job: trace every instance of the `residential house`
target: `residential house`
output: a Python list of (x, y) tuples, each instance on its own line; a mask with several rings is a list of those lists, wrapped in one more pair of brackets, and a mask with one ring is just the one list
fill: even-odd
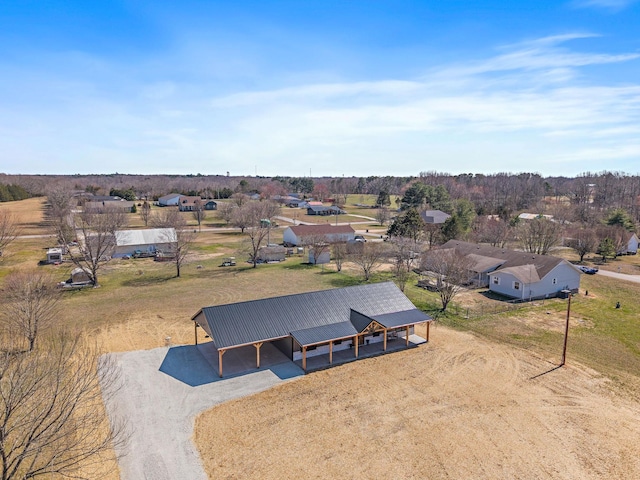
[(183, 196), (185, 195), (179, 197), (178, 205), (179, 211), (188, 212), (196, 210), (198, 202), (201, 202), (201, 206), (203, 201), (200, 196)]
[(359, 358), (359, 348), (371, 344), (380, 353), (387, 351), (388, 342), (403, 342), (408, 348), (414, 325), (427, 323), (426, 338), (428, 342), (429, 323), (433, 318), (416, 308), (408, 298), (391, 282), (386, 282), (256, 300), (202, 308), (192, 318), (196, 327), (196, 344), (197, 340), (197, 328), (201, 327), (212, 340), (218, 352), (219, 376), (223, 376), (223, 354), (229, 350), (254, 345), (256, 353), (256, 366), (260, 368), (260, 347), (268, 341), (293, 361), (300, 361), (305, 371), (307, 357), (326, 355), (331, 365), (334, 352), (352, 349), (355, 358)]
[(439, 210), (426, 210), (419, 213), (423, 221), (428, 224), (444, 224), (447, 219), (452, 216), (448, 214)]
[(313, 205), (314, 202), (309, 202), (309, 204), (307, 207), (307, 215), (321, 215), (319, 216), (334, 215), (345, 214), (346, 212), (336, 206)]
[(314, 224), (310, 225), (299, 225), (287, 227), (283, 232), (283, 242), (289, 246), (296, 246), (306, 244), (305, 237), (312, 237), (321, 236), (325, 237), (327, 243), (343, 242), (347, 242), (354, 239), (355, 235), (354, 229), (348, 225), (338, 225), (336, 226), (328, 224)]
[(469, 258), (472, 264), (470, 280), (478, 286), (487, 286), (491, 291), (514, 299), (525, 300), (553, 297), (562, 295), (562, 290), (569, 290), (575, 292), (579, 289), (581, 272), (567, 260), (547, 255), (541, 255), (455, 240), (450, 240), (440, 248), (444, 250), (451, 249)]

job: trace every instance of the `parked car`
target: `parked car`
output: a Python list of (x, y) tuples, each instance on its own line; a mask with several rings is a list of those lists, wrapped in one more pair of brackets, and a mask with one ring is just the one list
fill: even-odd
[(235, 257), (229, 257), (225, 259), (224, 259), (221, 265), (220, 265), (221, 267), (234, 266), (236, 265)]
[(354, 237), (354, 241), (359, 242), (366, 242), (366, 240), (364, 236), (362, 235), (355, 235)]
[(578, 269), (582, 271), (583, 273), (592, 275), (598, 272), (598, 268), (581, 265), (582, 266), (578, 266)]

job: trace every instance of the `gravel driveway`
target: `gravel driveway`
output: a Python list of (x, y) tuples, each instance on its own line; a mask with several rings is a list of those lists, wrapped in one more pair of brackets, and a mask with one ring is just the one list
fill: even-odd
[(224, 357), (225, 378), (220, 379), (217, 374), (217, 352), (212, 342), (196, 346), (179, 346), (112, 354), (122, 375), (123, 387), (107, 404), (109, 415), (127, 419), (131, 435), (127, 450), (119, 462), (122, 480), (166, 480), (187, 479), (192, 480), (207, 479), (197, 451), (191, 441), (195, 416), (201, 412), (221, 402), (262, 391), (282, 382), (303, 375), (303, 371), (273, 346), (265, 342), (261, 350), (261, 370), (255, 370), (255, 347), (245, 347), (227, 352)]

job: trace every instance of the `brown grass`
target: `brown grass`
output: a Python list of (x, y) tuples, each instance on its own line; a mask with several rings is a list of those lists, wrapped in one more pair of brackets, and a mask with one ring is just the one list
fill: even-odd
[(434, 478), (552, 478), (575, 479), (604, 478), (639, 478), (640, 464), (637, 454), (637, 439), (640, 434), (640, 409), (637, 403), (617, 396), (610, 383), (597, 373), (576, 365), (557, 370), (532, 380), (534, 376), (549, 370), (553, 365), (527, 352), (481, 340), (474, 336), (440, 327), (434, 330), (431, 344), (416, 349), (365, 360), (319, 372), (259, 394), (223, 404), (198, 417), (194, 437), (210, 478), (250, 478), (273, 479), (317, 478), (376, 478), (385, 479)]

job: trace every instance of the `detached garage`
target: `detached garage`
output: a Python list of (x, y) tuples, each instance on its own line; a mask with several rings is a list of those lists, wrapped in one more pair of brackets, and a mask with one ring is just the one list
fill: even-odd
[(391, 282), (365, 285), (216, 306), (204, 307), (193, 316), (197, 344), (198, 327), (202, 328), (213, 341), (218, 351), (219, 361), (219, 376), (223, 376), (223, 355), (227, 350), (250, 345), (256, 347), (256, 366), (260, 368), (260, 349), (265, 342), (270, 342), (293, 361), (300, 360), (305, 371), (308, 356), (329, 355), (329, 364), (333, 364), (333, 352), (351, 349), (356, 359), (362, 345), (378, 344), (381, 353), (387, 351), (387, 341), (403, 339), (409, 347), (409, 338), (416, 324), (427, 323), (427, 342), (431, 317), (416, 308), (408, 298)]

